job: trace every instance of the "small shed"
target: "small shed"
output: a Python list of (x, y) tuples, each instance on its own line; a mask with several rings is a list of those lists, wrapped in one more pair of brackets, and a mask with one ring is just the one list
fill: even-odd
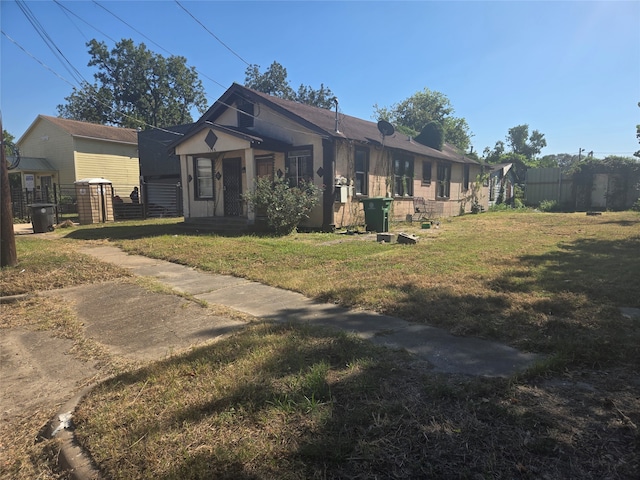
[(86, 178), (74, 182), (76, 193), (79, 221), (81, 225), (107, 222), (114, 221), (113, 200), (113, 189), (112, 182), (103, 178)]

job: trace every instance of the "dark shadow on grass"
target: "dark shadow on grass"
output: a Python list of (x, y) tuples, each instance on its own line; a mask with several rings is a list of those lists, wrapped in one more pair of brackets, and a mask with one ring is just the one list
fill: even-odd
[[(259, 325), (251, 332), (245, 332), (212, 346), (205, 347), (132, 374), (122, 375), (104, 384), (113, 392), (115, 400), (123, 390), (143, 394), (135, 401), (143, 402), (146, 381), (161, 378), (164, 367), (186, 372), (185, 395), (202, 380), (197, 375), (203, 366), (227, 376), (225, 369), (246, 362), (252, 366), (225, 390), (202, 395), (200, 399), (150, 416), (126, 436), (141, 441), (132, 446), (125, 442), (115, 464), (130, 465), (130, 451), (135, 447), (143, 452), (155, 434), (180, 440), (171, 444), (170, 469), (152, 475), (161, 480), (217, 478), (247, 480), (261, 479), (354, 478), (588, 478), (633, 478), (638, 469), (637, 431), (620, 421), (620, 411), (629, 413), (629, 421), (638, 423), (632, 392), (622, 379), (609, 393), (588, 377), (572, 380), (544, 381), (521, 390), (505, 379), (465, 379), (429, 374), (403, 355), (370, 346), (347, 335), (330, 335), (324, 330), (304, 327)], [(314, 382), (305, 380), (305, 374), (320, 364), (328, 365), (327, 373)], [(196, 422), (206, 426), (207, 436), (188, 437), (184, 430)], [(305, 407), (304, 399), (319, 391), (321, 401), (316, 410)], [(131, 478), (151, 474), (144, 462), (128, 472)], [(113, 425), (113, 429), (131, 429), (131, 425)], [(123, 401), (123, 414), (132, 401)], [(629, 393), (624, 397), (614, 394), (619, 391)]]
[(640, 236), (623, 240), (604, 240), (582, 239), (562, 245), (556, 250), (540, 255), (527, 255), (520, 257), (521, 269), (511, 271), (489, 284), (496, 291), (535, 291), (556, 294), (563, 292), (585, 295), (593, 302), (601, 304), (610, 304), (621, 306), (640, 307)]

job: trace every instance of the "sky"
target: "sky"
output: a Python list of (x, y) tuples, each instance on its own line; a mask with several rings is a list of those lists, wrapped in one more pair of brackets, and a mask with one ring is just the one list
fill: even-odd
[[(173, 55), (183, 56), (199, 73), (210, 105), (234, 82), (244, 84), (247, 65), (257, 64), (263, 72), (275, 61), (284, 66), (294, 90), (301, 84), (319, 88), (322, 83), (338, 97), (340, 112), (375, 122), (373, 106), (390, 107), (427, 88), (445, 94), (454, 109), (454, 116), (465, 118), (472, 134), (471, 143), (477, 153), (505, 138), (510, 127), (526, 124), (544, 134), (547, 144), (541, 155), (592, 151), (598, 159), (610, 155), (630, 156), (640, 148), (635, 133), (640, 117), (640, 1), (323, 1), (224, 1), (152, 0), (144, 1), (86, 0), (24, 1), (0, 0), (1, 45), (0, 74), (0, 103), (3, 127), (18, 140), (39, 114), (57, 116), (57, 109), (78, 85), (60, 57), (64, 57), (88, 82), (94, 83), (95, 67), (87, 67), (90, 58), (86, 43), (94, 38), (112, 48), (121, 38), (131, 39), (166, 57)], [(27, 17), (40, 25), (57, 49), (54, 55)]]

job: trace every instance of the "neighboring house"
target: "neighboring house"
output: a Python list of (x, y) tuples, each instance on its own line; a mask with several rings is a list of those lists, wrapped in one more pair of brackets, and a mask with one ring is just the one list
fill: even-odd
[(20, 156), (19, 159), (15, 157), (8, 157), (7, 161), (10, 166), (15, 165), (8, 172), (10, 185), (12, 189), (27, 190), (33, 193), (34, 198), (43, 191), (52, 187), (53, 183), (58, 182), (58, 170), (53, 166), (44, 158), (37, 158)]
[(513, 169), (513, 163), (505, 163), (499, 164), (491, 165), (491, 169), (489, 181), (489, 205), (504, 204), (510, 205), (513, 203), (515, 196), (515, 173)]
[(194, 124), (181, 125), (162, 128), (154, 128), (138, 132), (138, 147), (142, 196), (142, 200), (148, 207), (147, 211), (150, 216), (159, 215), (182, 215), (182, 192), (180, 174), (180, 164), (179, 157), (169, 151), (168, 146), (184, 135)]
[(170, 146), (180, 159), (185, 223), (196, 223), (230, 217), (245, 219), (247, 224), (255, 223), (256, 215), (243, 200), (242, 194), (253, 188), (256, 176), (284, 176), (294, 185), (310, 180), (323, 189), (323, 200), (302, 226), (326, 231), (365, 223), (361, 200), (370, 197), (392, 196), (392, 219), (404, 220), (414, 213), (414, 197), (422, 197), (437, 204), (439, 216), (451, 216), (470, 211), (474, 201), (484, 208), (488, 207), (488, 187), (478, 181), (485, 167), (477, 161), (466, 157), (447, 144), (440, 152), (399, 133), (383, 137), (376, 123), (264, 94), (234, 83), (185, 134)]
[(140, 172), (138, 163), (137, 130), (107, 126), (43, 115), (39, 115), (17, 142), (22, 156), (44, 159), (57, 171), (57, 179), (51, 178), (51, 182), (70, 188), (76, 180), (87, 178), (104, 178), (111, 181), (116, 194), (122, 197), (128, 197), (133, 188), (139, 185)]

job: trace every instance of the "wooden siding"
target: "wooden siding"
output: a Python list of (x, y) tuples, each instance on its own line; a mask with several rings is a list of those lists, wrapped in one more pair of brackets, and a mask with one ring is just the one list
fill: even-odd
[(59, 184), (71, 184), (76, 180), (74, 162), (73, 139), (69, 134), (61, 130), (49, 122), (44, 120), (39, 120), (33, 127), (19, 145), (22, 156), (45, 158), (59, 171)]

